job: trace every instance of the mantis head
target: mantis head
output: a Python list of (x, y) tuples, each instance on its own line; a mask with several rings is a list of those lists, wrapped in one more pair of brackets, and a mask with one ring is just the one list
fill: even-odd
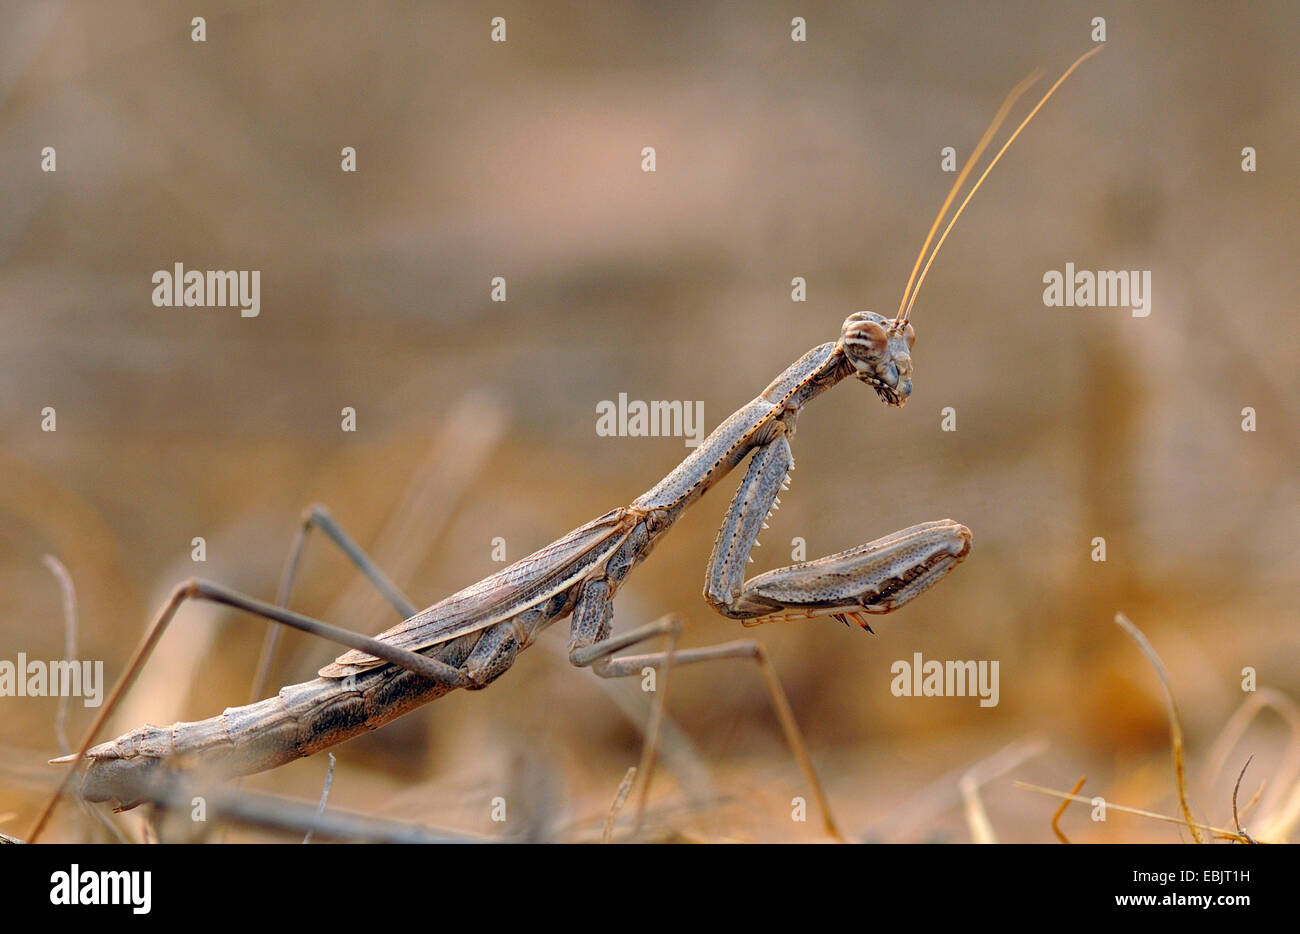
[(849, 316), (844, 322), (840, 342), (844, 354), (853, 367), (855, 376), (874, 388), (883, 401), (892, 406), (902, 407), (912, 391), (912, 362), (910, 353), (916, 337), (910, 323), (889, 319), (877, 313), (862, 311)]

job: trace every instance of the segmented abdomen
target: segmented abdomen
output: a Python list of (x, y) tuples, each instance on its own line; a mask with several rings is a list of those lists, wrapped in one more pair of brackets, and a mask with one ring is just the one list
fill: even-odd
[[(264, 771), (314, 753), (381, 726), (453, 689), (391, 665), (345, 679), (320, 678), (282, 688), (275, 697), (227, 710), (217, 716), (194, 722), (180, 722), (164, 728), (147, 724), (88, 751), (89, 765), (82, 781), (82, 795), (89, 801), (112, 801), (125, 810), (148, 800), (148, 785), (163, 767), (190, 770), (198, 781), (213, 781)], [(433, 656), (457, 668), (463, 663), (483, 633), (474, 633), (441, 646)]]

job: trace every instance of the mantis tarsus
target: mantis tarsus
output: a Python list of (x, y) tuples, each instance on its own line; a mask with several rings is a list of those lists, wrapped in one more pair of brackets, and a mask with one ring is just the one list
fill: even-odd
[[(1013, 91), (964, 165), (925, 240), (894, 318), (861, 311), (845, 319), (838, 339), (813, 348), (786, 369), (760, 395), (731, 415), (667, 476), (641, 497), (574, 530), (541, 550), (424, 610), (418, 611), (321, 507), (307, 511), (301, 532), (315, 524), (337, 543), (404, 619), (377, 638), (365, 637), (260, 601), (207, 581), (191, 580), (175, 588), (75, 754), (58, 759), (73, 765), (38, 817), (28, 839), (38, 836), (80, 760), (89, 758), (80, 793), (89, 801), (112, 801), (123, 810), (152, 799), (151, 784), (171, 766), (200, 767), (207, 776), (229, 778), (270, 769), (372, 730), (455, 688), (480, 689), (498, 679), (546, 626), (571, 614), (569, 661), (602, 677), (638, 676), (646, 669), (740, 658), (758, 662), (784, 730), (833, 836), (838, 834), (788, 704), (760, 644), (748, 640), (676, 651), (677, 619), (664, 619), (612, 636), (613, 599), (619, 587), (687, 508), (749, 456), (749, 465), (726, 513), (708, 563), (703, 596), (716, 611), (751, 626), (772, 620), (829, 616), (867, 626), (867, 614), (890, 613), (935, 584), (965, 558), (972, 542), (970, 529), (948, 519), (923, 523), (837, 554), (743, 579), (753, 546), (794, 465), (790, 442), (802, 406), (850, 375), (870, 385), (888, 406), (901, 407), (912, 392), (912, 305), (933, 259), (970, 199), (1007, 148), (1052, 93), (1100, 45), (1078, 59), (1047, 92), (992, 159), (950, 220), (923, 268), (921, 263), (951, 203), (1029, 79)], [(284, 687), (273, 697), (194, 723), (141, 727), (91, 749), (90, 744), (181, 604), (192, 598), (222, 603), (351, 647), (312, 681)], [(617, 652), (665, 634), (674, 640), (668, 652), (618, 657)], [(292, 575), (304, 537), (300, 532), (287, 567)]]

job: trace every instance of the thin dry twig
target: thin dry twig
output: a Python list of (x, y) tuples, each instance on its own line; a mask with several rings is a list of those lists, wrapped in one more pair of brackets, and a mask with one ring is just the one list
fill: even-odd
[[(75, 590), (72, 579), (66, 568), (54, 555), (47, 554), (42, 557), (43, 562), (58, 580), (61, 588), (64, 614), (65, 642), (64, 659), (68, 661), (75, 659), (77, 652), (77, 606)], [(70, 697), (65, 691), (59, 697), (56, 711), (55, 732), (61, 755), (67, 755), (71, 752), (66, 732), (66, 727)]]
[[(336, 758), (333, 752), (328, 752), (329, 762), (320, 800), (315, 813), (315, 818), (318, 822), (324, 811), (332, 785), (336, 763)], [(314, 830), (314, 826), (308, 829), (302, 841), (304, 845), (310, 843)]]
[(458, 831), (449, 831), (336, 809), (321, 814), (316, 808), (273, 795), (244, 791), (234, 794), (223, 792), (204, 792), (200, 786), (185, 782), (168, 782), (149, 789), (150, 800), (169, 808), (188, 809), (195, 794), (203, 794), (209, 813), (238, 824), (288, 832), (310, 832), (328, 838), (361, 842), (406, 844), (487, 843), (494, 839)]
[(967, 823), (973, 842), (980, 844), (992, 844), (998, 842), (996, 834), (979, 795), (979, 787), (1003, 775), (1044, 751), (1046, 744), (1043, 740), (1031, 739), (1018, 741), (1004, 747), (992, 755), (972, 765), (962, 776), (958, 784), (963, 801)]
[(1246, 761), (1242, 768), (1234, 785), (1232, 796), (1232, 807), (1234, 822), (1237, 832), (1246, 838), (1247, 841), (1254, 843), (1249, 834), (1244, 832), (1241, 826), (1237, 803), (1238, 795), (1241, 782), (1250, 763), (1254, 759), (1252, 754)]
[[(1251, 722), (1266, 709), (1272, 709), (1284, 719), (1292, 734), (1284, 756), (1270, 784), (1273, 790), (1267, 797), (1262, 807), (1264, 814), (1256, 826), (1257, 838), (1268, 841), (1284, 840), (1300, 818), (1300, 708), (1288, 696), (1272, 688), (1261, 688), (1249, 696), (1234, 713), (1212, 746), (1209, 758), (1211, 763), (1207, 785), (1217, 779), (1225, 766), (1230, 752), (1242, 738)], [(1264, 792), (1263, 786), (1244, 810), (1249, 810)]]
[[(1245, 838), (1232, 831), (1200, 823), (1189, 824), (1186, 819), (1107, 802), (1105, 806), (1109, 810), (1115, 810), (1151, 819), (1206, 831), (1226, 839), (1230, 839), (1247, 842)], [(1024, 790), (1090, 804), (1092, 800), (1084, 796), (1014, 780), (1013, 785)]]
[(1121, 612), (1116, 612), (1115, 621), (1137, 644), (1154, 666), (1164, 691), (1170, 723), (1172, 752), (1180, 806), (1186, 823), (1196, 843), (1204, 843), (1192, 814), (1187, 796), (1184, 757), (1183, 733), (1167, 670), (1162, 661), (1144, 634)]
[(1243, 816), (1249, 813), (1259, 802), (1268, 782), (1264, 781), (1257, 790), (1245, 807), (1240, 810)]
[(637, 772), (637, 766), (630, 766), (620, 783), (613, 801), (607, 814), (602, 830), (601, 843), (610, 843), (618, 815), (622, 808), (632, 788)]
[[(78, 607), (74, 583), (65, 565), (55, 555), (47, 554), (42, 557), (43, 562), (58, 580), (62, 594), (65, 639), (64, 660), (73, 661), (77, 655), (79, 620)], [(70, 694), (62, 693), (58, 699), (54, 729), (57, 743), (61, 756), (70, 755), (71, 750), (66, 731)], [(89, 804), (78, 794), (77, 799), (82, 809), (121, 843), (125, 844), (129, 842), (120, 829), (100, 811)]]
[(659, 734), (665, 714), (669, 677), (683, 626), (682, 620), (674, 616), (672, 620), (675, 624), (668, 634), (668, 643), (664, 662), (656, 676), (656, 701), (652, 708), (651, 717), (643, 747), (642, 758), (637, 771), (643, 776), (639, 796), (633, 835), (639, 834), (643, 823), (655, 762)]
[[(1064, 844), (1069, 845), (1071, 842), (1066, 836), (1059, 826), (1059, 822), (1072, 800), (1067, 798), (1062, 803), (1054, 814), (1051, 823), (1052, 829), (1057, 838)], [(1086, 775), (1080, 777), (1076, 784), (1071, 790), (1071, 794), (1077, 794), (1083, 786), (1086, 780)]]

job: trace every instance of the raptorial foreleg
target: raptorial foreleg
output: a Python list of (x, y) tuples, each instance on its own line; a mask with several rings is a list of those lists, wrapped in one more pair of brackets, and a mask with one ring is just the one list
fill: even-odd
[(868, 629), (864, 614), (881, 614), (897, 609), (934, 585), (967, 556), (971, 542), (971, 530), (949, 519), (919, 524), (846, 551), (778, 569), (744, 580), (744, 572), (757, 539), (794, 465), (787, 438), (783, 435), (756, 450), (722, 524), (709, 561), (704, 592), (705, 598), (719, 613), (754, 625), (768, 621), (829, 615), (843, 620), (852, 619)]

